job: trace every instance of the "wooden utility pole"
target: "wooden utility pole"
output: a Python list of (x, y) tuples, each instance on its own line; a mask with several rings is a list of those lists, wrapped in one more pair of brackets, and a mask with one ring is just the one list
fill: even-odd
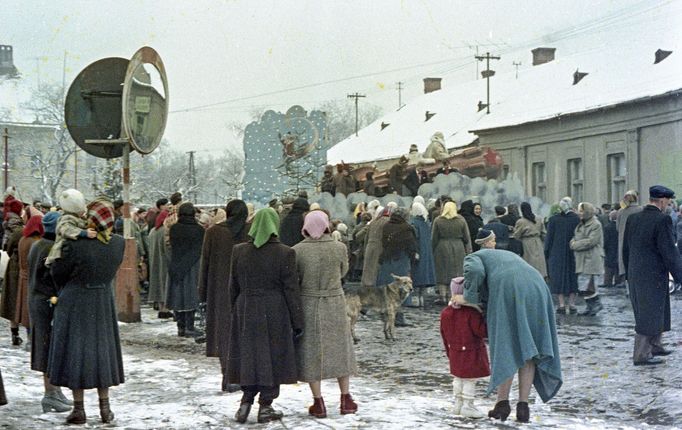
[(7, 190), (8, 186), (8, 171), (9, 167), (8, 152), (8, 147), (9, 137), (8, 128), (4, 128), (3, 140), (4, 146), (4, 161), (3, 172), (4, 186), (4, 190)]
[(402, 104), (401, 95), (403, 88), (403, 82), (400, 81), (396, 83), (398, 92), (399, 105), (398, 108), (399, 109), (403, 106)]
[(347, 98), (352, 98), (354, 99), (355, 107), (355, 135), (358, 136), (358, 129), (359, 125), (358, 118), (358, 102), (359, 98), (363, 98), (367, 96), (366, 95), (360, 94), (356, 92), (356, 93), (347, 95)]
[(486, 114), (490, 114), (490, 79), (495, 73), (494, 71), (490, 70), (489, 63), (491, 59), (495, 60), (499, 60), (502, 58), (498, 56), (492, 56), (487, 51), (485, 56), (474, 56), (477, 60), (481, 61), (485, 59), (486, 61), (486, 70), (482, 71), (481, 73), (484, 78), (486, 78), (487, 84), (487, 97)]
[(522, 63), (523, 62), (513, 62), (512, 64), (514, 65), (516, 70), (515, 73), (515, 78), (518, 79), (518, 70), (520, 65), (521, 67)]
[(196, 198), (196, 189), (195, 191), (196, 183), (196, 175), (194, 159), (194, 155), (197, 151), (188, 151), (187, 154), (189, 154), (189, 162), (188, 175), (193, 197), (193, 203), (195, 204), (197, 203)]

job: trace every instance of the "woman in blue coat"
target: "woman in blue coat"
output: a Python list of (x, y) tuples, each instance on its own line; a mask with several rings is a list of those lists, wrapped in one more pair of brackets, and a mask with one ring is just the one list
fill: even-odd
[(514, 253), (495, 249), (494, 234), (488, 230), (480, 230), (477, 240), (482, 249), (465, 257), (464, 264), (465, 289), (463, 296), (455, 296), (455, 302), (475, 304), (485, 307), (489, 338), (491, 365), (491, 373), (488, 394), (497, 388), (497, 402), (494, 409), (489, 412), (488, 416), (505, 421), (511, 411), (508, 399), (514, 375), (518, 372), (519, 392), (516, 415), (517, 421), (528, 422), (529, 418), (528, 399), (532, 383), (544, 403), (556, 395), (562, 384), (562, 377), (552, 298), (548, 287), (540, 273)]
[(419, 306), (424, 307), (423, 292), (424, 288), (435, 285), (435, 266), (433, 256), (431, 240), (431, 225), (428, 219), (429, 215), (427, 210), (423, 204), (419, 202), (414, 202), (411, 209), (411, 224), (415, 231), (418, 245), (418, 258), (412, 273), (413, 286), (417, 289), (419, 300)]

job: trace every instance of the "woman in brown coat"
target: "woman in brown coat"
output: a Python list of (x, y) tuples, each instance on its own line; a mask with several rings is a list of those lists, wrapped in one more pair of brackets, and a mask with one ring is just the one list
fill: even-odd
[(231, 313), (228, 292), (228, 287), (233, 246), (247, 241), (248, 226), (246, 222), (248, 211), (246, 204), (241, 200), (231, 200), (225, 208), (227, 218), (207, 229), (204, 237), (199, 278), (199, 301), (206, 304), (206, 356), (211, 357), (219, 357), (223, 376), (222, 391), (232, 392), (240, 390), (237, 384), (228, 384), (225, 373), (227, 357), (227, 347), (229, 338)]
[(18, 244), (22, 236), (24, 223), (21, 217), (23, 206), (21, 202), (9, 196), (5, 201), (4, 207), (5, 215), (4, 248), (10, 258), (3, 279), (3, 283), (2, 294), (0, 298), (0, 317), (10, 321), (10, 325), (12, 337), (12, 344), (16, 346), (20, 345), (23, 341), (19, 334), (19, 328), (16, 322), (16, 310), (19, 276)]
[(432, 245), (439, 296), (441, 304), (448, 304), (448, 299), (450, 282), (454, 277), (463, 276), (464, 257), (472, 251), (471, 237), (465, 219), (457, 213), (457, 205), (453, 202), (446, 202), (441, 213), (434, 221), (432, 229)]
[(523, 202), (521, 206), (522, 217), (515, 223), (513, 234), (513, 238), (521, 241), (523, 246), (523, 259), (540, 273), (545, 279), (547, 276), (547, 269), (544, 251), (544, 239), (546, 234), (545, 225), (542, 218), (537, 218), (533, 213), (529, 203)]
[(233, 248), (229, 292), (231, 311), (230, 339), (228, 345), (227, 375), (229, 383), (240, 384), (243, 392), (240, 407), (234, 418), (241, 423), (246, 422), (255, 396), (260, 393), (259, 402), (258, 422), (262, 423), (282, 419), (283, 413), (272, 408), (272, 401), (279, 396), (279, 385), (297, 383), (297, 368), (294, 341), (303, 335), (303, 319), (295, 252), (278, 240), (279, 216), (273, 208), (265, 208), (257, 212), (249, 232), (252, 242), (239, 244)]
[(28, 255), (32, 245), (40, 239), (44, 233), (42, 222), (42, 215), (32, 215), (23, 230), (23, 236), (18, 243), (18, 252), (19, 272), (17, 296), (15, 316), (17, 324), (21, 325), (26, 328), (30, 328), (30, 322), (28, 302), (28, 293), (29, 287), (28, 283), (29, 276)]

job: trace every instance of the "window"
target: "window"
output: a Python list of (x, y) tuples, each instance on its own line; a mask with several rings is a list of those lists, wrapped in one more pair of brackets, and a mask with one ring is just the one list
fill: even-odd
[(509, 176), (510, 167), (508, 164), (504, 164), (502, 167), (502, 171), (501, 169), (499, 180), (501, 181), (506, 180)]
[(583, 201), (583, 163), (581, 158), (576, 158), (567, 160), (567, 193), (572, 197), (573, 201), (577, 203)]
[(607, 170), (608, 182), (607, 186), (609, 199), (610, 202), (617, 202), (621, 200), (626, 191), (626, 161), (624, 153), (617, 153), (615, 154), (611, 154), (607, 156)]
[(537, 162), (532, 164), (532, 187), (533, 195), (543, 200), (546, 200), (546, 177), (545, 162)]

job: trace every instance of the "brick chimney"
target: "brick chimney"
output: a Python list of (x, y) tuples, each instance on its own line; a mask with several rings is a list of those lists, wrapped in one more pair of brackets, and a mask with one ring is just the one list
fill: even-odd
[(555, 59), (555, 54), (556, 48), (540, 47), (531, 50), (533, 57), (532, 65), (534, 66), (550, 62)]
[(441, 89), (441, 82), (442, 78), (432, 78), (428, 77), (430, 78), (425, 78), (423, 79), (424, 83), (424, 94), (427, 94)]

